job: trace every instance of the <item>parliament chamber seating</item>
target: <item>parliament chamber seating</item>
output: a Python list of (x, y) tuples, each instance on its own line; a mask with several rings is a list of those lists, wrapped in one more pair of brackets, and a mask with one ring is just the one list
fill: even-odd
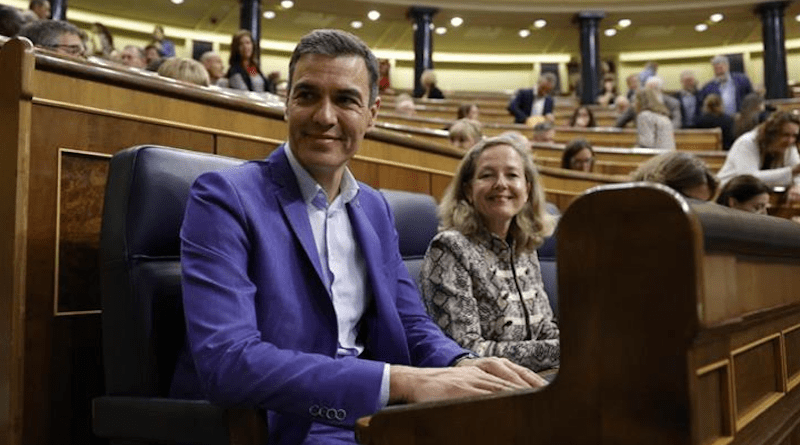
[(558, 238), (559, 321), (561, 332), (561, 367), (555, 380), (546, 388), (454, 400), (389, 407), (357, 422), (359, 442), (372, 445), (419, 445), (508, 443), (523, 444), (620, 445), (797, 444), (800, 433), (800, 226), (786, 220), (747, 213), (685, 198), (659, 184), (633, 183), (598, 187), (577, 199), (560, 219)]
[(105, 197), (100, 244), (100, 279), (102, 299), (102, 332), (106, 395), (93, 400), (93, 428), (96, 436), (117, 440), (138, 440), (142, 443), (241, 444), (267, 443), (265, 414), (256, 410), (220, 408), (205, 401), (168, 399), (170, 384), (178, 355), (185, 341), (185, 327), (182, 305), (179, 232), (191, 184), (203, 172), (227, 168), (240, 164), (242, 160), (183, 150), (154, 146), (139, 146), (118, 152), (111, 160)]

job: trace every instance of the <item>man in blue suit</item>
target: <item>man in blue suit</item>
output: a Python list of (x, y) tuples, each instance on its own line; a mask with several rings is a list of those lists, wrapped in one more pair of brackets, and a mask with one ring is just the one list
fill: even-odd
[(390, 208), (381, 194), (354, 179), (346, 165), (357, 151), (366, 131), (373, 126), (379, 106), (377, 60), (364, 43), (347, 32), (319, 29), (302, 38), (290, 60), (286, 117), (290, 139), (265, 160), (252, 162), (230, 170), (202, 175), (192, 187), (181, 234), (184, 302), (188, 345), (176, 368), (171, 392), (176, 396), (205, 398), (223, 406), (253, 406), (267, 409), (271, 444), (354, 443), (353, 425), (359, 417), (370, 415), (388, 404), (441, 399), (543, 385), (539, 376), (504, 359), (473, 357), (441, 333), (424, 311), (418, 292), (401, 259)]
[(740, 110), (742, 101), (745, 96), (753, 91), (751, 82), (746, 75), (742, 73), (730, 73), (729, 60), (725, 55), (716, 55), (711, 61), (714, 70), (715, 78), (708, 82), (702, 89), (700, 94), (701, 98), (701, 103), (710, 94), (717, 94), (721, 96), (723, 103), (723, 109), (726, 114), (733, 116)]
[(507, 109), (514, 117), (516, 123), (526, 123), (531, 116), (542, 116), (552, 122), (554, 118), (553, 110), (554, 106), (553, 98), (550, 94), (555, 88), (557, 81), (556, 77), (553, 73), (547, 72), (539, 76), (536, 89), (519, 89), (508, 105)]

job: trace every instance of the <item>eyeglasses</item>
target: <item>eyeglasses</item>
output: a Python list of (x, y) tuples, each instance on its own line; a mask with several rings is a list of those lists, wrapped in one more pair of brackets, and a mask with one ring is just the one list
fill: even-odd
[(85, 50), (84, 45), (71, 45), (58, 44), (54, 45), (47, 46), (50, 48), (55, 49), (60, 52), (71, 55), (83, 55)]

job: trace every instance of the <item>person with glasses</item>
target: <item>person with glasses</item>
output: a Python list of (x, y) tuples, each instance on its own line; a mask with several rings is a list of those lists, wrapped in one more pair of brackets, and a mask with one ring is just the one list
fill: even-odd
[(574, 139), (568, 143), (562, 156), (562, 162), (561, 167), (565, 169), (582, 171), (587, 172), (591, 172), (594, 164), (594, 153), (591, 144), (585, 139)]
[(42, 20), (26, 25), (20, 32), (19, 36), (29, 38), (34, 45), (51, 50), (58, 53), (84, 58), (85, 56), (85, 33), (73, 25), (64, 21), (50, 20)]

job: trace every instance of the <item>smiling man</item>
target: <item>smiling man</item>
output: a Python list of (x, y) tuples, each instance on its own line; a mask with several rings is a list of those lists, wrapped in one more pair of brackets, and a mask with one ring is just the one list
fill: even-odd
[(264, 161), (250, 162), (232, 170), (205, 174), (193, 185), (181, 233), (184, 301), (188, 342), (173, 379), (173, 396), (205, 398), (224, 406), (251, 406), (267, 409), (271, 444), (354, 443), (354, 421), (391, 403), (415, 402), (489, 393), (511, 389), (539, 386), (544, 383), (536, 374), (502, 359), (473, 357), (445, 336), (425, 313), (420, 296), (401, 259), (389, 206), (380, 193), (355, 180), (347, 167), (376, 118), (380, 102), (377, 96), (378, 68), (374, 55), (356, 36), (337, 30), (316, 30), (303, 38), (292, 55), (286, 113), (290, 139)]

